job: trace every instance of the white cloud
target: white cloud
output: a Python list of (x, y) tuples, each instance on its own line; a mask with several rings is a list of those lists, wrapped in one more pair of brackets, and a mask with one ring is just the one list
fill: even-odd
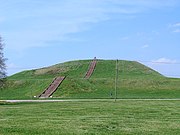
[(120, 37), (120, 40), (125, 41), (125, 40), (129, 40), (129, 37), (125, 36), (124, 37)]
[(7, 63), (7, 75), (9, 76), (18, 72), (22, 71), (22, 68), (21, 68), (15, 64), (13, 63)]
[(8, 74), (8, 76), (14, 74), (18, 72), (21, 72), (23, 70), (28, 70), (37, 68), (35, 67), (22, 67), (17, 65), (13, 63), (7, 63), (7, 67), (6, 67)]
[(166, 58), (162, 57), (164, 58), (160, 58), (156, 60), (152, 60), (152, 63), (154, 63), (161, 64), (159, 63), (164, 64), (173, 64), (177, 63), (177, 60), (174, 60)]
[(147, 44), (144, 45), (140, 48), (144, 49), (149, 47), (149, 45)]
[(172, 24), (168, 27), (170, 27), (173, 33), (180, 33), (180, 22)]
[(5, 19), (4, 18), (0, 18), (0, 23), (4, 22)]
[(173, 24), (172, 23), (172, 27), (180, 27), (180, 22), (177, 23)]
[(114, 2), (114, 3), (122, 5), (127, 6), (135, 7), (136, 11), (138, 9), (139, 11), (152, 8), (157, 8), (155, 9), (159, 8), (157, 9), (162, 8), (164, 8), (176, 5), (179, 1), (177, 0), (165, 0), (167, 1), (161, 0), (105, 0), (107, 1)]
[(164, 75), (168, 77), (177, 77), (175, 78), (179, 77), (180, 79), (180, 75), (179, 68), (180, 68), (179, 61), (174, 59), (171, 59), (163, 57), (156, 60), (153, 60), (150, 62), (145, 63), (146, 65), (154, 69)]
[[(10, 4), (12, 10), (7, 13), (7, 19), (8, 23), (14, 22), (9, 26), (5, 26), (13, 29), (8, 31), (6, 30), (2, 32), (4, 36), (5, 34), (7, 48), (19, 50), (25, 49), (31, 47), (42, 46), (46, 46), (47, 42), (56, 40), (57, 41), (62, 41), (67, 39), (68, 34), (77, 33), (88, 29), (88, 24), (92, 23), (96, 23), (100, 21), (108, 20), (109, 19), (100, 5), (99, 7), (99, 2), (94, 2), (89, 0), (87, 1), (68, 1), (51, 3), (42, 1), (41, 6), (35, 6), (34, 2), (19, 2), (13, 5)], [(21, 4), (21, 7), (16, 7), (17, 4)], [(3, 9), (0, 9), (0, 13), (1, 11)], [(27, 9), (23, 8), (27, 7)], [(11, 27), (14, 25), (15, 27)], [(27, 6), (28, 3), (28, 8)]]
[(19, 50), (25, 49), (31, 47), (42, 46), (46, 46), (48, 41), (62, 41), (68, 39), (68, 34), (72, 34), (84, 31), (89, 29), (89, 25), (93, 23), (97, 23), (111, 19), (109, 14), (116, 14), (133, 15), (140, 12), (145, 12), (143, 11), (153, 8), (151, 7), (158, 8), (165, 7), (170, 5), (176, 0), (166, 0), (165, 2), (161, 0), (153, 0), (149, 1), (145, 0), (128, 0), (124, 1), (114, 0), (100, 0), (96, 1), (92, 0), (78, 0), (74, 1), (70, 0), (58, 1), (60, 0), (55, 0), (52, 2), (41, 0), (36, 1), (30, 0), (18, 0), (14, 1), (8, 0), (4, 0), (0, 6), (0, 16), (7, 18), (4, 24), (0, 26), (4, 30), (0, 31), (5, 35), (7, 49), (8, 48)]
[(180, 29), (177, 29), (172, 32), (176, 33), (180, 33)]
[(8, 63), (7, 65), (7, 69), (13, 69), (20, 68), (18, 66), (13, 63)]

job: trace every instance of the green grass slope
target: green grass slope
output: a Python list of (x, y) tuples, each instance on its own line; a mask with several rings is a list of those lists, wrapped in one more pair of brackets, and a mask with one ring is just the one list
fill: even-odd
[[(74, 61), (58, 64), (50, 67), (21, 72), (7, 78), (7, 85), (4, 89), (0, 90), (0, 99), (29, 99), (40, 94), (52, 81), (56, 76), (67, 76), (63, 83), (53, 95), (54, 98), (114, 98), (114, 94), (116, 66), (116, 60), (98, 60), (97, 65), (93, 74), (90, 79), (84, 79), (84, 75), (85, 75), (87, 71), (89, 66), (90, 60), (81, 60), (79, 61)], [(117, 98), (180, 98), (180, 79), (167, 78), (163, 76), (157, 72), (139, 63), (134, 61), (124, 61), (122, 60), (118, 62), (119, 77), (118, 75)]]

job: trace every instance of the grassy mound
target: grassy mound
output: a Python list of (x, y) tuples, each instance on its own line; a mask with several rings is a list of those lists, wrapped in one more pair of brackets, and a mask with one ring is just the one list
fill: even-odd
[[(1, 95), (0, 99), (29, 99), (40, 94), (52, 81), (56, 76), (68, 76), (65, 80), (55, 93), (53, 95), (54, 98), (114, 98), (114, 92), (116, 68), (116, 60), (98, 60), (97, 65), (93, 74), (90, 79), (84, 79), (84, 75), (85, 75), (87, 71), (89, 66), (90, 60), (81, 60), (79, 61), (73, 61), (59, 64), (49, 67), (21, 72), (7, 78), (7, 85), (4, 89), (0, 90)], [(139, 63), (134, 61), (124, 61), (122, 60), (118, 62), (119, 77), (118, 77), (117, 98), (180, 98), (180, 79), (167, 78), (163, 76), (157, 72)]]

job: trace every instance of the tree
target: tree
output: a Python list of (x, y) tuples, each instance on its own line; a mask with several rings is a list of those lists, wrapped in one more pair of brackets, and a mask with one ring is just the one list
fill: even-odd
[(4, 53), (3, 52), (4, 46), (3, 41), (0, 35), (0, 88), (2, 88), (3, 87), (5, 82), (4, 82), (6, 75), (6, 66), (5, 61), (8, 59), (4, 58)]

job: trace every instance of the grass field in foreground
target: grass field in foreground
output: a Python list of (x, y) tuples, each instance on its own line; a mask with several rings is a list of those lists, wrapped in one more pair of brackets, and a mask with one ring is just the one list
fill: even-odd
[(111, 101), (106, 101), (102, 102), (98, 101), (92, 102), (67, 102), (45, 103), (0, 103), (0, 135), (27, 135), (39, 134), (43, 135), (70, 134), (116, 134), (131, 135), (140, 134), (153, 135), (157, 134), (166, 135), (173, 135), (180, 134), (180, 101), (119, 101), (115, 102)]

